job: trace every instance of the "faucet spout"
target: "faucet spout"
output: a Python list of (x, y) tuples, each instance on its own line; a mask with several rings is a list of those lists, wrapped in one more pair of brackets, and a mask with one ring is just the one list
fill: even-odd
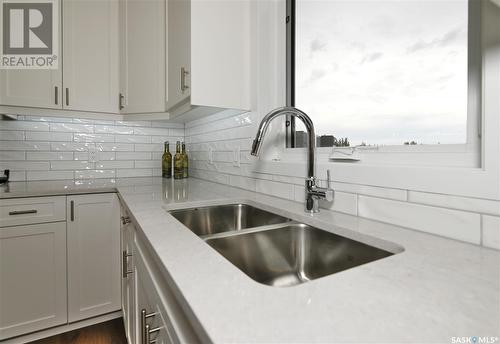
[(252, 145), (251, 154), (258, 157), (262, 142), (269, 125), (275, 118), (286, 115), (290, 115), (301, 120), (305, 125), (308, 135), (308, 154), (306, 188), (306, 212), (314, 213), (315, 212), (319, 212), (319, 199), (333, 200), (333, 190), (329, 188), (321, 188), (316, 185), (315, 168), (315, 161), (316, 137), (313, 123), (310, 117), (302, 111), (293, 107), (282, 107), (271, 111), (263, 118), (260, 124), (255, 138)]
[(299, 109), (292, 107), (282, 107), (271, 111), (262, 119), (252, 146), (251, 155), (258, 156), (263, 139), (267, 131), (269, 124), (276, 118), (281, 116), (290, 115), (301, 120), (305, 125), (308, 135), (308, 177), (314, 177), (315, 173), (315, 154), (316, 142), (314, 126), (312, 121), (308, 115)]

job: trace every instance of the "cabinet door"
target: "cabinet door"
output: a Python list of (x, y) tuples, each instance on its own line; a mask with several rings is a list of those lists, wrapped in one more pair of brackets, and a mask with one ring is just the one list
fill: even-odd
[(191, 1), (191, 104), (194, 105), (249, 110), (251, 95), (250, 79), (251, 63), (251, 12), (252, 1), (248, 0), (233, 1), (221, 0), (208, 0), (204, 1)]
[(67, 297), (66, 280), (66, 222), (61, 222), (0, 228), (0, 341), (6, 338), (67, 323), (66, 302)]
[[(169, 331), (169, 326), (167, 326), (168, 318), (166, 313), (161, 304), (160, 298), (154, 283), (151, 278), (150, 273), (142, 256), (139, 249), (136, 246), (135, 251), (136, 257), (134, 262), (136, 278), (135, 291), (138, 317), (137, 328), (138, 337), (137, 342), (139, 343), (148, 342), (143, 340), (146, 329), (143, 325), (148, 324), (153, 331), (150, 335), (150, 341), (159, 344), (179, 343), (179, 341), (174, 341)], [(145, 310), (147, 315), (145, 321), (142, 320), (142, 310)]]
[(191, 66), (190, 57), (191, 13), (190, 15), (191, 0), (169, 0), (168, 5), (167, 14), (168, 18), (167, 23), (168, 45), (167, 62), (167, 110), (172, 109), (188, 101), (191, 93), (190, 82), (190, 72)]
[(62, 102), (61, 97), (62, 93), (61, 80), (61, 70), (0, 70), (0, 105), (47, 108), (58, 109), (62, 108)]
[[(0, 104), (11, 106), (34, 107), (59, 109), (63, 106), (61, 97), (62, 93), (62, 64), (59, 60), (59, 69), (55, 70), (0, 70)], [(60, 11), (61, 7), (59, 1), (59, 11), (58, 16), (55, 20), (61, 21)], [(58, 37), (60, 42), (62, 36), (59, 29)], [(63, 55), (60, 52), (59, 58)]]
[(135, 229), (132, 223), (122, 224), (122, 304), (125, 330), (128, 341), (131, 344), (136, 342), (136, 332), (135, 321), (136, 313), (134, 309), (135, 297), (135, 285), (134, 262), (134, 256), (133, 245), (135, 233)]
[(121, 113), (165, 112), (165, 67), (165, 46), (166, 0), (121, 0), (120, 5), (120, 60), (121, 64), (120, 81), (120, 93), (124, 96), (120, 103), (123, 107)]
[(119, 91), (118, 80), (118, 2), (111, 0), (63, 0), (63, 7), (63, 77), (64, 89), (63, 96), (64, 100), (63, 105), (65, 109), (74, 110), (100, 112), (118, 112)]
[(99, 194), (79, 195), (68, 197), (67, 212), (69, 216), (67, 228), (68, 241), (68, 313), (69, 321), (72, 322), (121, 309), (121, 287), (120, 283), (121, 275), (120, 230), (119, 220), (120, 216), (119, 205), (116, 194), (110, 193), (108, 194)]

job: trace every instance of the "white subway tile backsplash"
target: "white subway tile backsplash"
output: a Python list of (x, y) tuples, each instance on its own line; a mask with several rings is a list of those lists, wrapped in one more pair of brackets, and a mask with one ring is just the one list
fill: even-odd
[(26, 132), (26, 137), (25, 139), (29, 141), (72, 141), (73, 137), (73, 133), (48, 132), (28, 132), (30, 131)]
[(53, 170), (75, 170), (94, 169), (94, 163), (90, 163), (86, 161), (74, 160), (70, 161), (52, 161), (50, 165), (52, 171)]
[[(116, 160), (116, 153), (114, 152), (98, 152), (98, 161), (103, 161)], [(78, 153), (75, 153), (75, 157), (76, 159), (76, 154)]]
[(169, 128), (169, 132), (168, 136), (181, 138), (183, 141), (184, 137), (184, 129), (179, 129), (171, 128), (170, 130)]
[(4, 130), (0, 130), (0, 140), (13, 141), (20, 141), (24, 140), (24, 137), (25, 135), (23, 131), (14, 131)]
[(109, 169), (111, 170), (80, 170), (74, 171), (74, 179), (84, 179), (103, 178), (114, 178), (116, 174), (115, 170)]
[(384, 188), (365, 185), (345, 183), (335, 182), (330, 183), (335, 190), (348, 192), (377, 197), (396, 200), (405, 201), (407, 200), (407, 191), (400, 189)]
[(55, 142), (50, 144), (50, 150), (55, 151), (64, 151), (83, 152), (87, 152), (90, 146), (91, 147), (96, 146), (92, 143), (88, 143), (66, 142)]
[(108, 161), (101, 161), (97, 163), (96, 164), (96, 168), (99, 169), (120, 169), (127, 168), (129, 169), (134, 168), (134, 161), (125, 161), (112, 160)]
[(408, 201), (415, 203), (418, 203), (448, 208), (464, 210), (500, 216), (500, 201), (471, 198), (449, 195), (437, 194), (413, 191), (409, 191), (408, 196)]
[(256, 191), (256, 180), (252, 178), (240, 176), (233, 175), (229, 175), (229, 184), (232, 186), (252, 191)]
[(152, 123), (148, 121), (116, 121), (115, 124), (119, 126), (130, 126), (135, 127), (133, 126), (147, 127), (151, 127)]
[(125, 135), (115, 135), (115, 142), (120, 143), (151, 143), (151, 137), (149, 136), (126, 135)]
[(42, 180), (60, 180), (73, 179), (73, 175), (74, 175), (73, 171), (27, 171), (26, 179), (29, 180), (35, 181)]
[(114, 151), (119, 152), (130, 151), (134, 151), (134, 146), (133, 144), (121, 143), (96, 143), (96, 146), (97, 150), (102, 151)]
[(169, 129), (163, 128), (154, 128), (138, 127), (134, 127), (132, 132), (136, 135), (152, 135), (165, 136), (169, 136)]
[(117, 152), (116, 155), (116, 160), (151, 160), (152, 156), (150, 152)]
[(63, 132), (70, 132), (89, 133), (93, 133), (94, 131), (94, 125), (83, 124), (67, 123), (50, 123), (50, 131)]
[[(175, 140), (184, 138), (184, 124), (180, 123), (141, 121), (121, 121), (31, 116), (19, 116), (17, 121), (0, 121), (0, 167), (11, 169), (11, 180), (89, 179), (94, 178), (115, 178), (118, 170), (122, 171), (119, 176), (142, 176), (161, 175), (161, 157), (163, 150), (163, 142), (167, 140), (172, 142), (173, 149), (175, 149)], [(97, 162), (89, 162), (89, 151), (92, 147), (97, 150)], [(178, 137), (168, 136), (172, 133)]]
[(492, 248), (500, 250), (500, 217), (495, 216), (483, 215), (482, 218), (483, 246)]
[(41, 122), (32, 122), (20, 121), (18, 120), (14, 121), (0, 120), (0, 130), (12, 130), (17, 131), (15, 130), (28, 131), (49, 131), (49, 124)]
[(31, 170), (38, 171), (49, 170), (50, 166), (49, 162), (45, 162), (23, 161), (9, 161), (7, 162), (0, 162), (0, 170), (9, 169), (21, 171), (22, 170)]
[[(336, 191), (334, 203), (320, 202), (323, 208), (355, 215), (359, 214), (373, 219), (474, 243), (479, 243), (481, 237), (480, 214), (500, 215), (500, 201), (472, 199), (449, 195), (439, 195), (417, 192), (409, 190), (338, 182), (333, 181), (332, 186)], [(190, 158), (191, 176), (213, 181), (289, 199), (293, 198), (298, 202), (304, 202), (304, 179), (284, 175), (255, 173), (253, 168), (254, 158), (250, 157), (249, 152), (255, 132), (255, 124), (260, 116), (255, 113), (242, 114), (229, 110), (185, 124), (185, 139)], [(490, 229), (499, 227), (497, 216), (483, 218), (483, 245), (495, 246), (498, 232)], [(241, 151), (239, 168), (232, 166), (232, 152), (238, 146)], [(213, 151), (214, 163), (208, 164), (208, 149)], [(326, 186), (325, 176), (320, 176), (320, 185)]]
[(57, 117), (37, 116), (25, 116), (24, 120), (29, 121), (48, 122), (54, 122), (67, 123), (71, 123), (75, 120), (71, 118)]
[(294, 200), (294, 185), (291, 184), (287, 184), (276, 182), (265, 180), (256, 180), (256, 192), (262, 193), (274, 196), (291, 200)]
[(95, 142), (106, 143), (115, 142), (115, 138), (114, 135), (102, 134), (79, 133), (74, 133), (76, 134), (73, 134), (74, 140), (76, 142)]
[(46, 161), (63, 160), (73, 160), (74, 157), (73, 152), (26, 152), (26, 159), (29, 160), (35, 161), (40, 160)]
[(26, 171), (11, 171), (9, 180), (12, 181), (25, 181), (26, 179)]
[(24, 151), (0, 151), (0, 162), (4, 161), (8, 161), (25, 160), (26, 154)]
[(116, 171), (116, 176), (120, 178), (137, 177), (149, 177), (153, 175), (152, 173), (152, 169), (139, 169), (135, 168), (137, 169), (121, 169)]
[(162, 152), (163, 150), (164, 149), (162, 144), (135, 144), (135, 151), (140, 152)]
[(101, 133), (122, 134), (133, 134), (134, 130), (130, 127), (117, 126), (99, 125), (95, 125), (95, 133)]
[(180, 140), (179, 139), (179, 137), (161, 136), (151, 136), (151, 143), (159, 143), (164, 144), (164, 142), (168, 141), (170, 144), (171, 150), (176, 148), (175, 147), (176, 141)]
[(139, 169), (150, 168), (161, 168), (162, 163), (161, 160), (136, 160), (134, 166), (131, 166)]
[(0, 150), (7, 150), (14, 151), (12, 150), (25, 151), (33, 151), (46, 150), (44, 151), (50, 150), (50, 143), (46, 142), (38, 142), (16, 141), (0, 141)]
[(480, 215), (471, 213), (415, 204), (365, 196), (358, 196), (358, 212), (359, 216), (390, 223), (434, 234), (448, 237), (476, 244), (481, 242)]

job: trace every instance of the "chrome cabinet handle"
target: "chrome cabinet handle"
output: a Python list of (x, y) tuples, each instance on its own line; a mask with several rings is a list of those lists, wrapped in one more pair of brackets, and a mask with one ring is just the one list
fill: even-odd
[(157, 340), (156, 339), (152, 340), (151, 341), (150, 336), (152, 333), (159, 332), (161, 329), (161, 327), (158, 327), (151, 329), (149, 324), (148, 323), (145, 327), (145, 343), (143, 344), (152, 344), (157, 342)]
[(181, 69), (181, 83), (180, 87), (182, 92), (183, 92), (190, 88), (188, 87), (190, 86), (186, 85), (186, 77), (189, 73), (183, 66)]
[(65, 89), (66, 95), (66, 106), (69, 106), (69, 88), (67, 88)]
[(123, 101), (124, 97), (125, 96), (121, 93), (119, 93), (119, 108), (120, 110), (124, 109)]
[[(146, 309), (142, 309), (141, 312), (141, 344), (145, 344), (147, 343), (146, 341), (147, 337), (146, 333), (148, 333), (149, 336), (149, 330), (150, 330), (149, 326), (146, 322), (147, 319), (153, 317), (157, 315), (157, 313), (147, 313)], [(146, 330), (147, 328), (147, 332)]]
[(55, 105), (58, 105), (58, 86), (55, 86), (55, 95), (54, 102), (55, 100)]
[(72, 201), (74, 200), (70, 201), (70, 220), (73, 221), (74, 221), (74, 201)]
[(16, 215), (29, 214), (33, 214), (37, 213), (37, 210), (33, 209), (29, 210), (13, 211), (9, 212), (9, 215)]
[(126, 252), (128, 251), (124, 250), (122, 253), (122, 276), (123, 278), (127, 278), (128, 276), (128, 274), (133, 274), (133, 272), (132, 270), (128, 270), (128, 257), (130, 257), (133, 255)]
[(131, 220), (129, 216), (122, 216), (121, 218), (123, 226), (124, 225), (132, 222), (131, 221)]

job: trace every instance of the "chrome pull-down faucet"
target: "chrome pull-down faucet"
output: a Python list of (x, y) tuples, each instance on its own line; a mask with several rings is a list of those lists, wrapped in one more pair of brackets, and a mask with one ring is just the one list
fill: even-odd
[(333, 201), (334, 191), (330, 188), (318, 187), (315, 175), (315, 156), (316, 140), (314, 126), (312, 121), (308, 115), (299, 109), (292, 107), (282, 107), (271, 111), (263, 118), (260, 124), (254, 141), (252, 146), (251, 155), (258, 156), (261, 144), (270, 122), (277, 117), (284, 115), (291, 115), (301, 120), (304, 124), (308, 133), (308, 162), (307, 169), (308, 176), (305, 182), (306, 196), (305, 211), (309, 213), (315, 213), (319, 212), (319, 200), (324, 199), (328, 201)]

